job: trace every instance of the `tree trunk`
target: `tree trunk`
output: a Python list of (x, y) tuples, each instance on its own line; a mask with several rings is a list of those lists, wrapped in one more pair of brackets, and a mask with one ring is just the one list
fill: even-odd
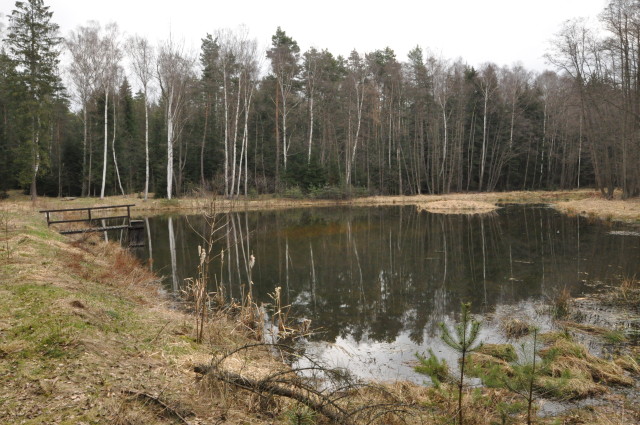
[(113, 123), (112, 146), (112, 153), (117, 179), (118, 184), (121, 192), (124, 197), (125, 193), (122, 186), (117, 160), (115, 146), (116, 132), (116, 104), (114, 101), (113, 104), (114, 114), (113, 119)]
[(209, 94), (207, 94), (207, 99), (205, 103), (205, 107), (204, 114), (205, 114), (204, 121), (204, 126), (202, 139), (200, 153), (200, 167), (201, 187), (204, 192), (205, 188), (204, 165), (204, 155), (206, 138), (208, 126), (208, 118), (210, 106)]
[(108, 143), (108, 90), (105, 90), (104, 120), (104, 138), (103, 161), (102, 184), (101, 186), (100, 199), (104, 199), (106, 180), (107, 159)]
[(40, 163), (39, 143), (40, 123), (40, 117), (38, 116), (34, 120), (32, 133), (33, 141), (32, 147), (33, 151), (32, 176), (30, 187), (30, 193), (31, 201), (35, 202), (37, 198), (37, 176), (39, 171)]
[(167, 107), (167, 199), (172, 199), (172, 191), (173, 169), (173, 155), (174, 133), (174, 120), (172, 108), (173, 96), (173, 87), (171, 87), (167, 101), (168, 102)]
[(312, 148), (313, 136), (314, 110), (314, 103), (313, 90), (310, 95), (309, 102), (309, 108), (310, 112), (309, 121), (309, 129), (308, 150), (308, 154), (307, 163), (309, 166), (311, 159)]
[(144, 199), (145, 202), (148, 198), (149, 180), (150, 175), (149, 144), (149, 111), (146, 84), (145, 86), (144, 94), (145, 110), (145, 176)]
[(83, 197), (88, 196), (88, 192), (87, 159), (87, 136), (88, 132), (87, 111), (87, 103), (85, 100), (83, 103), (83, 151), (82, 174), (82, 183), (81, 196)]

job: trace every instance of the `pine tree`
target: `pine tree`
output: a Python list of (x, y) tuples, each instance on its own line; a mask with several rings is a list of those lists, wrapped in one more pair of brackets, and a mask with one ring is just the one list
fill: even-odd
[(478, 321), (474, 320), (471, 314), (471, 308), (470, 303), (462, 303), (461, 308), (461, 315), (460, 322), (454, 326), (454, 335), (444, 323), (440, 324), (442, 331), (442, 340), (450, 347), (460, 354), (460, 372), (458, 382), (458, 421), (459, 425), (463, 425), (462, 395), (463, 397), (465, 366), (467, 365), (468, 355), (479, 348), (483, 344), (478, 342), (479, 333), (481, 325)]
[(24, 181), (30, 181), (30, 192), (33, 200), (37, 197), (36, 180), (47, 151), (42, 149), (40, 141), (43, 128), (46, 128), (46, 112), (52, 107), (54, 97), (58, 95), (61, 88), (58, 76), (59, 50), (61, 39), (57, 36), (59, 26), (51, 21), (53, 12), (49, 11), (49, 7), (44, 5), (42, 0), (29, 0), (27, 1), (17, 1), (9, 19), (10, 23), (6, 40), (9, 55), (15, 65), (19, 82), (24, 88), (26, 95), (22, 100), (29, 130), (25, 132), (24, 142), (27, 148), (22, 150), (28, 154), (31, 169)]

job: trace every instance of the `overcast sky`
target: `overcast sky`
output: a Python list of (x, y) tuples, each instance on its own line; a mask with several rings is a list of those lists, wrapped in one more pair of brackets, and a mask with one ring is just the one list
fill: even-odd
[[(417, 0), (357, 1), (349, 0), (326, 0), (317, 2), (286, 0), (203, 1), (191, 0), (166, 1), (162, 0), (114, 0), (104, 1), (82, 0), (44, 0), (54, 13), (54, 21), (60, 25), (63, 35), (89, 20), (96, 20), (104, 24), (113, 20), (128, 34), (138, 33), (154, 40), (167, 39), (171, 30), (174, 38), (182, 39), (197, 54), (201, 38), (219, 28), (234, 28), (243, 23), (263, 47), (268, 45), (278, 25), (297, 41), (303, 51), (312, 46), (320, 49), (326, 48), (335, 55), (347, 55), (353, 48), (362, 53), (391, 46), (400, 61), (405, 61), (407, 52), (417, 45), (445, 58), (453, 59), (460, 57), (470, 65), (477, 66), (488, 61), (501, 65), (510, 65), (520, 60), (526, 68), (538, 71), (548, 68), (543, 57), (551, 39), (565, 20), (577, 17), (595, 17), (607, 4), (607, 0)], [(2, 0), (2, 12), (8, 15), (13, 7), (13, 0)]]

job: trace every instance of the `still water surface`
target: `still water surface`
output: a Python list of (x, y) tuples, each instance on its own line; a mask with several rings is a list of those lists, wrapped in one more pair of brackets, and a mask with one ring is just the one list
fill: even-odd
[[(541, 304), (565, 287), (575, 295), (590, 291), (594, 282), (614, 281), (617, 277), (640, 275), (640, 234), (633, 228), (563, 215), (542, 206), (506, 206), (493, 215), (475, 216), (430, 214), (406, 207), (332, 208), (230, 213), (219, 217), (219, 223), (226, 223), (213, 252), (225, 251), (223, 264), (217, 259), (211, 264), (212, 278), (224, 283), (227, 295), (238, 298), (250, 278), (254, 283), (254, 297), (260, 302), (270, 302), (269, 294), (281, 286), (283, 303), (290, 304), (296, 317), (311, 319), (313, 328), (321, 330), (307, 344), (307, 353), (315, 355), (334, 366), (344, 366), (362, 378), (423, 380), (410, 366), (416, 354), (430, 348), (453, 365), (456, 357), (440, 342), (438, 322), (453, 324), (461, 302), (471, 302), (473, 312), (487, 315), (482, 337), (487, 342), (505, 342), (497, 330), (502, 317), (514, 315), (533, 321), (544, 329), (550, 325)], [(207, 222), (198, 216), (153, 217), (148, 220), (150, 243), (138, 254), (165, 278), (167, 289), (177, 292), (185, 279), (197, 274), (197, 246), (203, 243), (198, 235), (207, 233)], [(255, 266), (251, 270), (246, 266), (251, 255), (255, 255)]]

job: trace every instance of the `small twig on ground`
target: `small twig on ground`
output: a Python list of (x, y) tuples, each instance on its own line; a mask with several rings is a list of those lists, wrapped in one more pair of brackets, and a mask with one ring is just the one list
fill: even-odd
[(150, 341), (150, 343), (156, 342), (155, 341), (169, 324), (171, 323), (171, 321), (167, 321), (161, 328), (154, 337)]
[(146, 393), (130, 390), (123, 390), (123, 394), (124, 393), (139, 399), (143, 401), (149, 401), (153, 403), (162, 408), (162, 412), (164, 415), (188, 425), (188, 421), (179, 413), (174, 409), (169, 406), (157, 397)]

